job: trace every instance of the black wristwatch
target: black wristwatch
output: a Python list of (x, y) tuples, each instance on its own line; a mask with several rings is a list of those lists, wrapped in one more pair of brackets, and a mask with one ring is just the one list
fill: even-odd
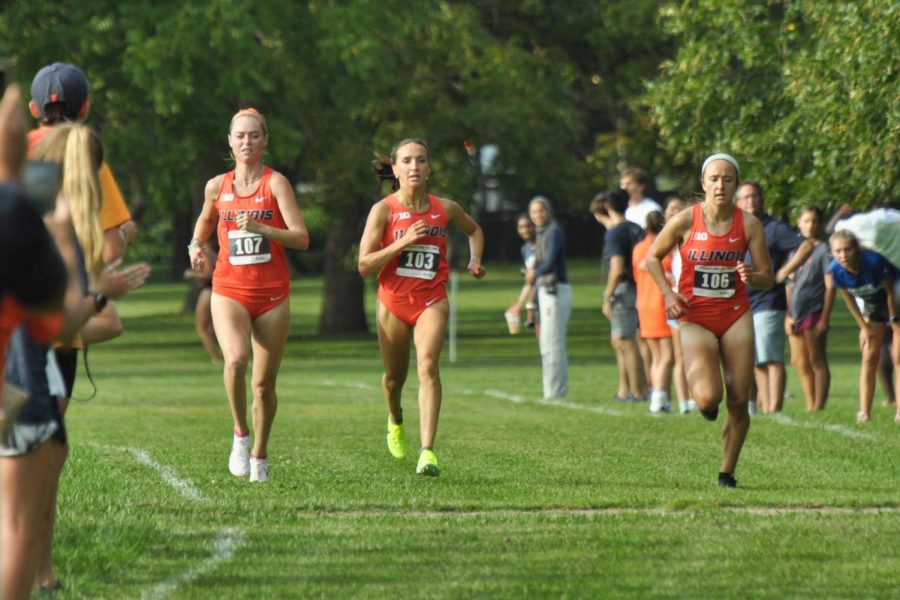
[(94, 303), (97, 313), (101, 312), (106, 306), (108, 302), (108, 298), (101, 292), (97, 292), (94, 296)]

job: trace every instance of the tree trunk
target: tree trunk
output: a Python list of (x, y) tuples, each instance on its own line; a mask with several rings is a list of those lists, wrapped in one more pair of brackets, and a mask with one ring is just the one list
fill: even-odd
[(357, 202), (340, 212), (338, 219), (329, 226), (325, 244), (323, 303), (318, 330), (321, 335), (355, 333), (367, 333), (368, 329), (364, 305), (364, 282), (356, 268), (356, 258), (360, 233), (360, 219), (364, 202)]

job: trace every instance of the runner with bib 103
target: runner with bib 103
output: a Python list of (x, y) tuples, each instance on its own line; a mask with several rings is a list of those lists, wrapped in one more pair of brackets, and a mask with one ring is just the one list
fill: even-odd
[(374, 161), (373, 168), (381, 181), (391, 181), (395, 192), (376, 203), (370, 211), (360, 245), (358, 271), (363, 277), (378, 273), (379, 280), (377, 319), (379, 346), (385, 371), (381, 381), (383, 394), (389, 410), (387, 442), (390, 453), (399, 460), (406, 456), (409, 446), (403, 423), (401, 395), (408, 374), (411, 332), (416, 349), (419, 384), (419, 405), (421, 448), (416, 473), (437, 476), (440, 469), (433, 447), (442, 399), (442, 388), (439, 371), (439, 359), (447, 329), (449, 306), (445, 286), (449, 278), (447, 259), (447, 227), (452, 222), (468, 236), (470, 256), (468, 271), (476, 278), (483, 278), (485, 271), (481, 264), (484, 242), (482, 228), (456, 203), (427, 193), (426, 184), (430, 171), (429, 149), (423, 140), (410, 138), (400, 142), (393, 149), (390, 158), (380, 157)]

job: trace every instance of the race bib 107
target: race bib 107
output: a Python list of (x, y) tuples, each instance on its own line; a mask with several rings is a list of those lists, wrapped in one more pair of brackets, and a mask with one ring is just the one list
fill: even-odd
[(265, 263), (271, 260), (270, 240), (258, 234), (251, 233), (243, 230), (232, 230), (228, 232), (229, 252), (229, 260), (230, 264), (238, 266)]

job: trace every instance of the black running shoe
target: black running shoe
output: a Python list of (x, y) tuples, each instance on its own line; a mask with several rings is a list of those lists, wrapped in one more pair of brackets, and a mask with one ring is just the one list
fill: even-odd
[(718, 484), (720, 487), (735, 488), (737, 487), (737, 482), (732, 473), (724, 473), (720, 472), (718, 476)]
[(718, 405), (714, 408), (706, 410), (700, 410), (700, 411), (704, 418), (710, 421), (716, 421), (719, 411)]

